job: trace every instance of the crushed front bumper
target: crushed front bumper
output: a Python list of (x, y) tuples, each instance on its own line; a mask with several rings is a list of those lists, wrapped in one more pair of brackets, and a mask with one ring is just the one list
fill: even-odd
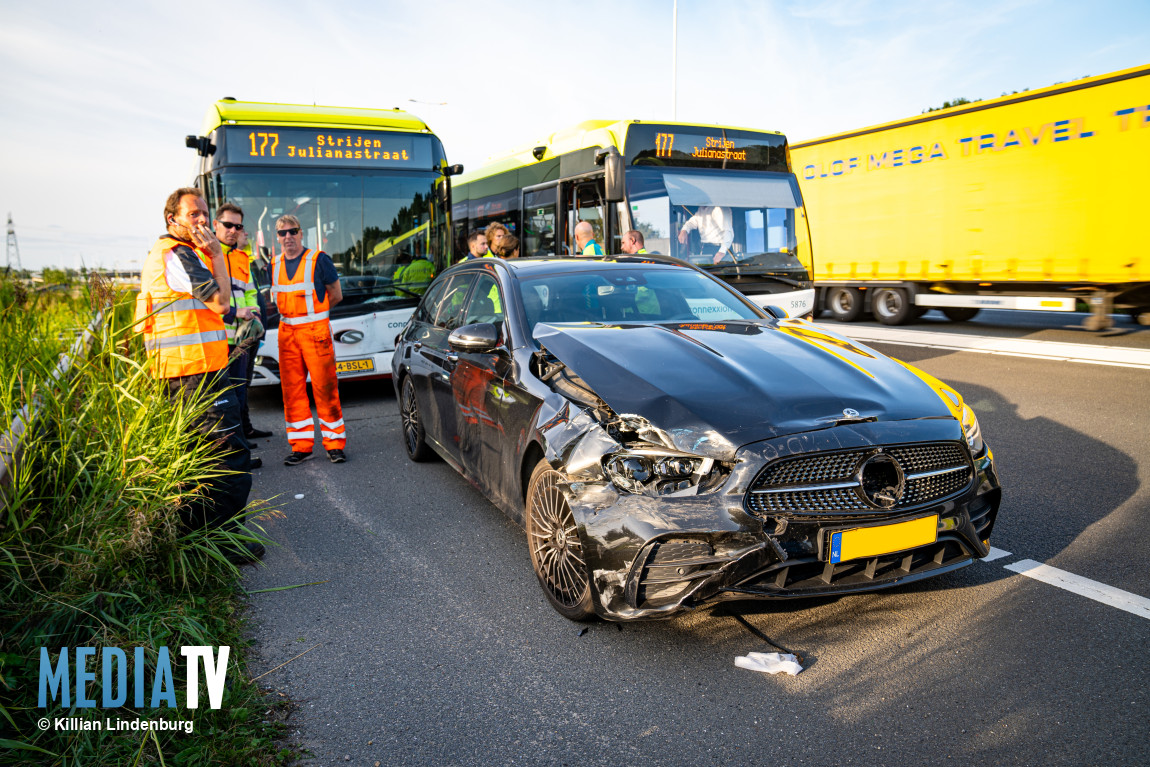
[[(990, 450), (972, 460), (970, 481), (959, 491), (936, 502), (903, 508), (820, 514), (766, 514), (750, 510), (746, 498), (754, 479), (765, 466), (780, 459), (803, 454), (881, 447), (897, 444), (963, 440), (958, 422), (939, 419), (910, 422), (852, 424), (754, 444), (740, 449), (732, 475), (718, 492), (685, 498), (659, 498), (618, 492), (609, 482), (571, 483), (567, 496), (583, 538), (596, 613), (610, 620), (658, 618), (713, 602), (737, 599), (774, 599), (855, 593), (890, 587), (956, 570), (989, 553), (988, 543), (1002, 495)], [(937, 537), (933, 542), (903, 550), (833, 563), (826, 540), (832, 531), (889, 525), (930, 516), (937, 517)]]

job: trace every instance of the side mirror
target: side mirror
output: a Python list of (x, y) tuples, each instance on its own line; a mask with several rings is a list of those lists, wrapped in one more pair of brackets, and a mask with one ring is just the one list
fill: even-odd
[(448, 338), (449, 345), (454, 351), (480, 353), (492, 352), (498, 345), (499, 339), (497, 327), (490, 323), (476, 323), (462, 326), (452, 331)]
[(774, 305), (766, 305), (762, 307), (765, 312), (776, 319), (788, 319), (788, 313), (783, 309)]
[(624, 159), (613, 145), (596, 154), (596, 163), (604, 166), (605, 176), (605, 201), (610, 202), (622, 202), (625, 198), (624, 165)]

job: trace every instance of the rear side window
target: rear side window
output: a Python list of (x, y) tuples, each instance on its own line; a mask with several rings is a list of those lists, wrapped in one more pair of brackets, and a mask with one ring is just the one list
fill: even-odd
[(476, 277), (474, 273), (455, 276), (442, 294), (437, 304), (433, 323), (435, 327), (450, 330), (454, 330), (462, 325), (462, 317), (468, 292)]
[(449, 282), (448, 278), (435, 283), (423, 298), (414, 313), (413, 319), (417, 322), (431, 324), (434, 318), (436, 309)]

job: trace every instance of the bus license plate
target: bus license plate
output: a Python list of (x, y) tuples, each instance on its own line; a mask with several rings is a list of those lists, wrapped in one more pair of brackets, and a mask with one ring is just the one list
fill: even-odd
[(368, 359), (357, 359), (337, 361), (336, 366), (337, 375), (367, 372), (374, 372), (374, 359), (366, 358)]
[(895, 524), (838, 531), (831, 534), (830, 543), (830, 561), (836, 563), (855, 559), (882, 555), (910, 549), (935, 542), (937, 538), (937, 515), (933, 515)]

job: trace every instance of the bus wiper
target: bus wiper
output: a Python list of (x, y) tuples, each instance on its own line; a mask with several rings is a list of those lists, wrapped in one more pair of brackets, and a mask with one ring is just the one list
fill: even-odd
[(803, 281), (766, 271), (762, 271), (753, 265), (737, 263), (733, 264), (722, 264), (709, 266), (707, 270), (721, 276), (732, 272), (739, 277), (752, 277), (756, 279), (776, 281), (797, 288), (807, 287)]

